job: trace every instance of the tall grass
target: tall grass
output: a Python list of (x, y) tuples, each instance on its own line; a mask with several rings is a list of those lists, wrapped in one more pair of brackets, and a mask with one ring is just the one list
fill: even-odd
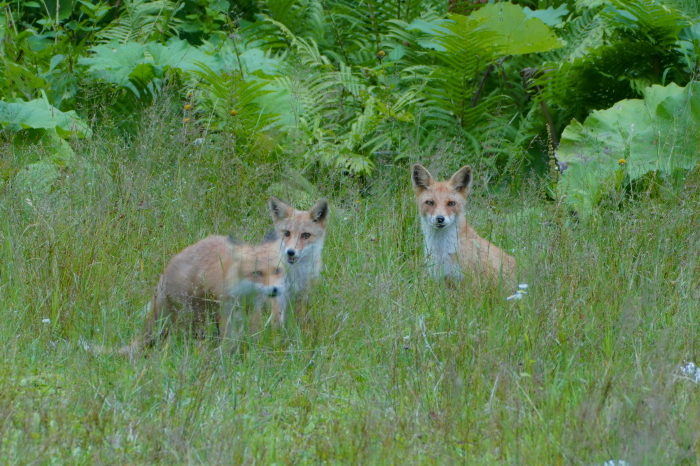
[[(699, 359), (700, 288), (700, 194), (691, 183), (676, 197), (637, 201), (578, 223), (562, 207), (543, 201), (533, 189), (494, 197), (476, 185), (467, 216), (477, 230), (517, 256), (520, 281), (531, 285), (523, 300), (505, 301), (515, 291), (469, 281), (452, 288), (426, 278), (422, 263), (421, 240), (406, 167), (384, 167), (361, 189), (341, 179), (319, 180), (315, 187), (332, 202), (322, 283), (312, 293), (307, 317), (292, 320), (284, 333), (269, 329), (251, 338), (246, 353), (239, 357), (219, 354), (212, 342), (175, 337), (135, 361), (83, 351), (79, 339), (114, 346), (127, 342), (142, 328), (143, 308), (167, 259), (178, 250), (210, 233), (230, 233), (244, 240), (259, 240), (271, 224), (264, 201), (272, 193), (308, 208), (315, 194), (285, 190), (286, 168), (283, 162), (258, 163), (234, 152), (223, 137), (194, 146), (194, 137), (167, 109), (155, 107), (139, 121), (140, 132), (128, 140), (100, 130), (92, 140), (74, 143), (83, 163), (65, 175), (49, 196), (38, 198), (4, 185), (0, 206), (0, 336), (3, 340), (0, 367), (0, 455), (4, 463), (345, 463), (592, 464), (620, 458), (632, 464), (694, 464), (700, 459), (700, 386), (677, 376), (681, 362)], [(5, 146), (9, 164), (20, 164), (25, 152)], [(441, 177), (456, 170), (445, 157)]]

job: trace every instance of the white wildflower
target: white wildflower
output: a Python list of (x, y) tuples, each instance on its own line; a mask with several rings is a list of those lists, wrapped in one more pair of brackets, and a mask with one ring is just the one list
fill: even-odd
[(519, 289), (512, 295), (506, 298), (507, 301), (515, 300), (519, 300), (523, 298), (527, 293), (526, 289), (528, 288), (528, 284), (519, 284), (518, 287)]
[(693, 362), (688, 362), (682, 365), (681, 365), (679, 369), (682, 375), (686, 378), (695, 383), (700, 383), (700, 367)]
[(523, 296), (527, 293), (520, 290), (519, 289), (516, 293), (506, 298), (507, 301), (515, 300), (519, 300), (523, 298)]

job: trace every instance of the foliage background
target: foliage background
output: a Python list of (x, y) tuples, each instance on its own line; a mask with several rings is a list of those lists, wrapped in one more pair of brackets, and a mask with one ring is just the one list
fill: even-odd
[[(474, 1), (214, 0), (0, 1), (0, 302), (2, 346), (0, 456), (10, 462), (228, 463), (232, 462), (595, 463), (622, 458), (633, 464), (694, 464), (700, 456), (697, 385), (677, 370), (683, 362), (698, 361), (700, 211), (697, 83), (700, 6), (693, 0), (633, 0), (481, 2)], [(211, 343), (174, 338), (145, 358), (132, 362), (82, 351), (80, 341), (119, 345), (140, 329), (143, 306), (164, 263), (178, 249), (214, 231), (256, 242), (270, 226), (263, 200), (274, 194), (305, 208), (320, 196), (329, 196), (333, 208), (322, 284), (312, 297), (309, 316), (296, 316), (284, 333), (269, 330), (251, 337), (243, 358), (223, 358)], [(520, 279), (531, 287), (523, 300), (505, 301), (512, 292), (471, 281), (449, 289), (423, 278), (421, 239), (408, 186), (407, 167), (419, 160), (442, 178), (468, 162), (477, 174), (467, 217), (480, 233), (516, 255)]]

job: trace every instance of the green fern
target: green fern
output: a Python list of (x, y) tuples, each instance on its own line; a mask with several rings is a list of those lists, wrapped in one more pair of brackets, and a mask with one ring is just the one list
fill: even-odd
[(118, 43), (137, 42), (143, 42), (163, 40), (177, 34), (177, 27), (182, 21), (175, 17), (179, 8), (177, 4), (169, 0), (124, 0), (122, 10), (115, 20), (97, 34), (98, 41), (102, 43), (114, 42)]
[(543, 67), (549, 71), (541, 75), (537, 82), (544, 90), (541, 96), (545, 101), (563, 110), (563, 123), (572, 118), (583, 119), (591, 110), (609, 107), (621, 99), (638, 97), (643, 89), (652, 84), (672, 80), (685, 84), (691, 77), (684, 69), (682, 58), (676, 47), (681, 30), (689, 24), (689, 19), (677, 10), (668, 7), (655, 0), (611, 0), (611, 4), (605, 8), (585, 11), (578, 21), (571, 22), (565, 37), (570, 44), (585, 35), (589, 37), (578, 46), (567, 50), (568, 55), (563, 54)]
[(268, 17), (278, 23), (282, 24), (296, 36), (311, 39), (317, 43), (323, 43), (326, 30), (323, 3), (317, 0), (265, 0), (260, 2), (261, 11)]
[(244, 127), (248, 131), (253, 133), (269, 129), (279, 118), (279, 114), (270, 110), (272, 106), (265, 104), (265, 97), (274, 92), (268, 87), (272, 80), (244, 78), (240, 73), (222, 73), (204, 65), (200, 65), (201, 70), (194, 73), (200, 79), (196, 86), (197, 107), (204, 118), (211, 121), (215, 129), (222, 129), (232, 125)]

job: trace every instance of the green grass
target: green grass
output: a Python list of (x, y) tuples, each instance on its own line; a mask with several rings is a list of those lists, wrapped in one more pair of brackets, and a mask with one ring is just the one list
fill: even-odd
[[(128, 140), (102, 135), (73, 144), (84, 163), (65, 176), (50, 195), (36, 198), (5, 184), (0, 203), (0, 336), (3, 342), (0, 370), (0, 457), (3, 463), (208, 463), (593, 464), (620, 458), (634, 464), (696, 464), (700, 459), (700, 386), (676, 377), (682, 361), (700, 361), (700, 265), (700, 194), (691, 183), (678, 197), (630, 202), (623, 210), (608, 210), (585, 222), (574, 222), (564, 209), (530, 192), (492, 196), (476, 187), (467, 216), (478, 231), (516, 254), (520, 281), (530, 284), (529, 294), (521, 301), (505, 301), (513, 291), (466, 282), (451, 289), (426, 278), (422, 265), (421, 238), (406, 167), (385, 167), (361, 190), (345, 179), (317, 179), (316, 188), (330, 199), (333, 211), (329, 224), (323, 279), (312, 295), (308, 320), (290, 322), (285, 334), (268, 329), (252, 338), (243, 357), (222, 356), (211, 341), (199, 342), (176, 336), (134, 362), (114, 356), (96, 356), (80, 348), (79, 339), (115, 347), (128, 341), (142, 328), (143, 308), (167, 259), (181, 248), (211, 233), (231, 233), (245, 240), (259, 240), (271, 224), (264, 201), (271, 193), (308, 206), (315, 195), (284, 191), (284, 164), (240, 158), (223, 138), (198, 147), (190, 144), (194, 137), (155, 110), (142, 121), (142, 131)], [(19, 166), (27, 154), (4, 145), (8, 165)], [(441, 177), (458, 167), (444, 166)]]

